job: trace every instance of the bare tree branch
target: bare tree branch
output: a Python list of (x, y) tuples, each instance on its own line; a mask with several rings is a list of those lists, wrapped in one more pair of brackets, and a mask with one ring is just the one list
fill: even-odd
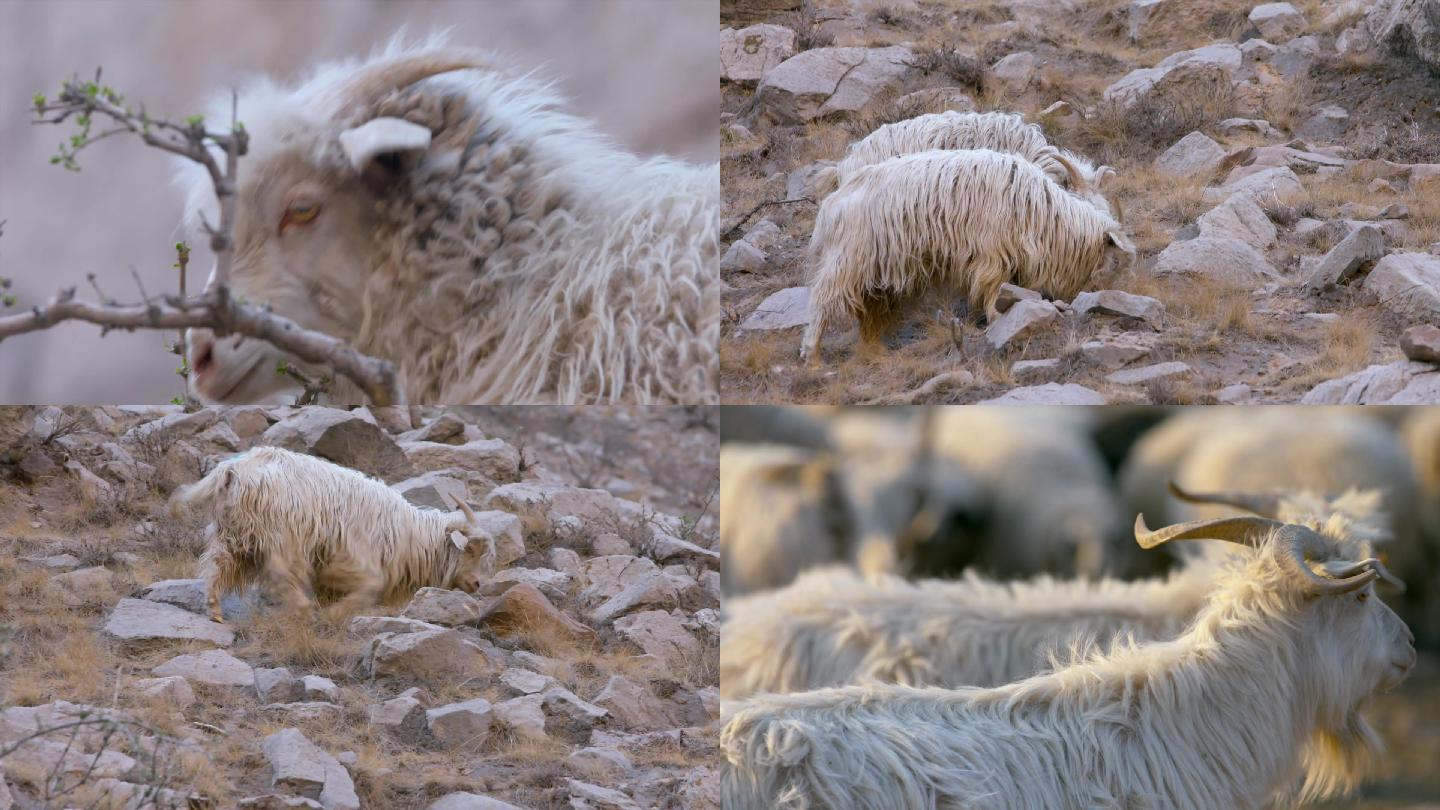
[[(103, 294), (91, 273), (89, 279), (102, 303), (75, 300), (75, 288), (66, 288), (47, 304), (32, 307), (29, 311), (0, 318), (0, 342), (10, 336), (45, 329), (63, 321), (76, 320), (101, 325), (102, 335), (110, 330), (210, 328), (220, 337), (233, 333), (267, 342), (307, 363), (324, 366), (352, 380), (377, 407), (405, 403), (392, 363), (362, 354), (331, 335), (309, 330), (269, 310), (240, 303), (230, 294), (238, 162), (248, 149), (248, 135), (236, 117), (238, 98), (232, 90), (232, 118), (229, 132), (208, 131), (201, 116), (188, 117), (183, 125), (134, 112), (114, 90), (100, 84), (100, 71), (93, 81), (81, 82), (77, 77), (63, 83), (61, 95), (52, 102), (37, 94), (32, 110), (37, 124), (59, 124), (72, 120), (82, 128), (51, 161), (77, 171), (76, 155), (80, 150), (97, 141), (125, 131), (137, 135), (148, 145), (199, 163), (209, 175), (220, 206), (219, 226), (205, 224), (216, 259), (215, 271), (201, 294), (187, 297), (184, 278), (189, 246), (178, 245), (181, 295), (150, 299), (141, 286), (142, 304), (123, 305)], [(99, 115), (116, 126), (91, 137), (93, 117)], [(223, 171), (211, 146), (225, 154)], [(314, 399), (316, 388), (306, 385), (306, 398)]]

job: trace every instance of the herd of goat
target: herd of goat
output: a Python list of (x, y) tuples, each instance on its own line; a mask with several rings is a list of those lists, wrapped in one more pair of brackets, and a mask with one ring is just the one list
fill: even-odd
[(1360, 711), (1372, 694), (1398, 685), (1416, 662), (1416, 646), (1440, 643), (1440, 408), (1377, 412), (1354, 409), (965, 409), (726, 409), (722, 418), (721, 525), (725, 598), (721, 656), (723, 793), (726, 808), (1126, 807), (1254, 808), (1347, 794), (1371, 771), (1381, 745)]
[(1003, 283), (1013, 283), (1052, 298), (1069, 299), (1093, 283), (1133, 264), (1137, 251), (1125, 232), (1120, 212), (1099, 190), (1114, 170), (1049, 144), (1039, 126), (1014, 113), (950, 111), (919, 116), (880, 127), (850, 147), (842, 160), (816, 175), (816, 193), (823, 196), (810, 244), (811, 285), (815, 314), (802, 339), (801, 357), (818, 363), (820, 342), (827, 324), (858, 319), (864, 340), (880, 339), (910, 299), (934, 288), (967, 297), (970, 313), (993, 323), (1000, 315), (997, 303)]

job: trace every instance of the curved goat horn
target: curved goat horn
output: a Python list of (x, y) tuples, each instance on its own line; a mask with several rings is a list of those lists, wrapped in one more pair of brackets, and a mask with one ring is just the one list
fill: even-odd
[(1306, 527), (1291, 524), (1284, 527), (1277, 541), (1287, 553), (1280, 557), (1286, 567), (1307, 581), (1307, 591), (1317, 595), (1343, 595), (1364, 587), (1380, 577), (1380, 571), (1370, 565), (1368, 561), (1347, 567), (1346, 571), (1354, 570), (1360, 566), (1362, 570), (1349, 576), (1333, 577), (1322, 576), (1314, 571), (1307, 562), (1308, 556), (1313, 553), (1317, 555), (1325, 551), (1325, 540)]
[(1279, 508), (1280, 496), (1273, 494), (1256, 494), (1236, 492), (1224, 492), (1202, 493), (1186, 491), (1173, 480), (1168, 482), (1167, 487), (1170, 494), (1180, 500), (1191, 503), (1230, 505), (1266, 518), (1275, 518)]
[(478, 54), (460, 49), (446, 49), (423, 53), (383, 62), (357, 72), (338, 89), (335, 98), (338, 113), (366, 105), (393, 90), (402, 89), (431, 76), (458, 70), (494, 67)]
[(1262, 517), (1231, 517), (1193, 521), (1160, 528), (1152, 531), (1145, 524), (1143, 514), (1136, 517), (1135, 529), (1136, 541), (1142, 548), (1149, 549), (1173, 540), (1203, 539), (1212, 540), (1223, 540), (1241, 545), (1254, 546), (1264, 531), (1281, 528), (1286, 525), (1278, 521)]
[(1404, 582), (1387, 570), (1378, 558), (1369, 558), (1340, 568), (1328, 571), (1331, 577), (1348, 577), (1354, 574), (1368, 570), (1374, 570), (1380, 580), (1391, 586), (1401, 593), (1405, 591)]

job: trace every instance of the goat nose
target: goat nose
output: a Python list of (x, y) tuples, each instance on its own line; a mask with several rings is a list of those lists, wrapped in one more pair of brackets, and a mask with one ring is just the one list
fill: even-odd
[(197, 374), (202, 374), (214, 365), (214, 335), (211, 330), (203, 328), (191, 328), (186, 335), (189, 343), (189, 359), (192, 370)]

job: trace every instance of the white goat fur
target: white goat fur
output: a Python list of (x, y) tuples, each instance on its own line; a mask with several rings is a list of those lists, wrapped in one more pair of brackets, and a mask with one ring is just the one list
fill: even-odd
[(990, 322), (1000, 317), (995, 305), (1002, 284), (1009, 282), (1066, 300), (1085, 288), (1103, 269), (1116, 269), (1123, 253), (1133, 260), (1134, 249), (1117, 220), (1069, 193), (1023, 157), (985, 150), (934, 151), (901, 156), (858, 170), (821, 204), (810, 244), (815, 315), (803, 338), (802, 355), (817, 359), (819, 342), (828, 321), (859, 317), (864, 339), (879, 338), (904, 302), (932, 289), (968, 296), (971, 312), (983, 312)]
[(720, 499), (726, 506), (720, 513), (720, 538), (724, 564), (721, 569), (722, 585), (727, 596), (784, 586), (803, 570), (844, 559), (850, 544), (849, 518), (834, 469), (828, 457), (806, 449), (776, 445), (724, 444), (720, 452)]
[(833, 167), (827, 167), (817, 179), (817, 194), (830, 194), (847, 178), (859, 169), (900, 155), (933, 150), (987, 149), (1018, 155), (1035, 164), (1053, 180), (1112, 214), (1109, 202), (1097, 191), (1106, 175), (1114, 172), (1108, 167), (1096, 167), (1084, 158), (1050, 145), (1038, 124), (1028, 123), (1018, 113), (945, 111), (941, 113), (927, 114), (882, 126), (848, 147), (845, 156)]
[[(328, 64), (293, 89), (262, 79), (240, 90), (239, 115), (251, 137), (238, 188), (234, 292), (307, 326), (341, 337), (361, 351), (395, 362), (408, 401), (456, 403), (704, 403), (718, 401), (718, 167), (631, 156), (598, 134), (588, 122), (559, 111), (561, 100), (543, 83), (502, 70), (484, 53), (440, 47), (437, 40), (408, 50), (397, 43), (369, 61)], [(250, 381), (227, 394), (234, 375), (202, 396), (254, 400), (275, 393), (274, 350), (251, 341), (230, 360), (227, 340), (216, 358), (224, 366), (247, 368), (256, 356), (271, 353)], [(187, 220), (216, 222), (216, 205), (206, 172), (187, 162), (179, 179), (188, 189)], [(354, 151), (395, 131), (418, 133), (422, 148), (392, 135), (400, 169), (375, 190), (376, 156)], [(299, 188), (325, 204), (315, 224), (276, 235), (286, 198)], [(230, 122), (231, 97), (227, 91), (206, 117), (218, 127)], [(365, 123), (399, 121), (399, 126), (372, 129), (357, 138)], [(341, 385), (338, 401), (360, 397), (352, 386)]]
[[(1084, 649), (1105, 648), (1118, 636), (1138, 642), (1173, 638), (1192, 620), (1212, 588), (1219, 566), (1229, 558), (1230, 543), (1197, 543), (1203, 550), (1167, 577), (1129, 582), (1114, 580), (1062, 580), (1044, 575), (1028, 581), (994, 582), (968, 571), (959, 581), (933, 580), (910, 582), (895, 576), (860, 577), (840, 567), (809, 572), (781, 590), (727, 600), (721, 647), (721, 696), (731, 700), (765, 692), (793, 692), (872, 681), (917, 686), (997, 686), (1032, 676)], [(1288, 524), (1338, 514), (1348, 517), (1354, 538), (1376, 543), (1390, 540), (1387, 516), (1379, 510), (1380, 492), (1355, 490), (1329, 500), (1311, 492), (1282, 497), (1275, 517)]]
[[(731, 810), (759, 808), (857, 810), (909, 808), (1192, 808), (1196, 810), (1260, 808), (1271, 802), (1338, 795), (1354, 788), (1380, 750), (1378, 737), (1357, 711), (1373, 692), (1399, 684), (1415, 661), (1406, 627), (1374, 594), (1372, 582), (1356, 593), (1315, 597), (1279, 559), (1286, 552), (1272, 530), (1221, 570), (1210, 598), (1186, 633), (1171, 641), (1117, 647), (1056, 671), (997, 688), (953, 690), (886, 685), (849, 686), (724, 704), (722, 801)], [(1323, 534), (1327, 562), (1367, 558), (1365, 544), (1347, 540), (1348, 520), (1339, 515), (1309, 527)]]
[(323, 592), (342, 597), (335, 610), (399, 601), (425, 586), (474, 590), (495, 561), (493, 539), (462, 512), (449, 512), (415, 507), (387, 485), (356, 471), (314, 457), (272, 447), (260, 447), (224, 461), (200, 481), (175, 493), (172, 510), (201, 509), (213, 520), (200, 564), (213, 617), (218, 618), (218, 605), (223, 596), (269, 575), (283, 602), (292, 609), (313, 606), (312, 594)]

